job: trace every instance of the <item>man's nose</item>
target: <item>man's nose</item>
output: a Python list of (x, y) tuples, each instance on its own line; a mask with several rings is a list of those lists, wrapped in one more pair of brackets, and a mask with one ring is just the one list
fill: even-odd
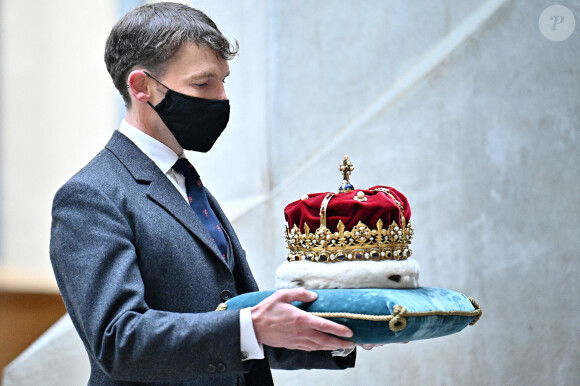
[(226, 92), (225, 91), (225, 87), (223, 83), (221, 83), (218, 90), (216, 99), (221, 100), (226, 100), (227, 98)]

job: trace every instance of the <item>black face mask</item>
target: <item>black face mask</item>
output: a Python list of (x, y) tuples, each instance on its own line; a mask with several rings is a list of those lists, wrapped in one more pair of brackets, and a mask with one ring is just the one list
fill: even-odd
[(181, 147), (187, 150), (203, 152), (209, 151), (226, 127), (229, 120), (230, 106), (228, 100), (214, 100), (195, 97), (182, 94), (170, 89), (146, 72), (145, 74), (164, 86), (168, 90), (163, 100), (154, 107), (150, 102), (146, 102), (154, 109), (173, 135)]

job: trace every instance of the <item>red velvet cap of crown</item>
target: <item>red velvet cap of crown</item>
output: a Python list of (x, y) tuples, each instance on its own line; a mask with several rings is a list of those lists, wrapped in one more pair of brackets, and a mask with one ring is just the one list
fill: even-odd
[[(334, 194), (328, 203), (326, 211), (326, 226), (332, 232), (338, 232), (337, 225), (341, 220), (347, 230), (354, 228), (360, 221), (371, 228), (375, 227), (379, 217), (387, 227), (394, 221), (401, 227), (401, 213), (408, 225), (411, 215), (411, 210), (406, 197), (394, 188), (385, 186), (375, 186), (368, 189), (357, 189), (347, 192)], [(312, 231), (320, 227), (320, 211), (323, 200), (329, 193), (308, 194), (308, 198), (295, 201), (287, 205), (284, 212), (289, 229), (296, 225), (303, 232), (305, 222)], [(354, 199), (361, 190), (368, 200), (362, 202)], [(384, 192), (376, 189), (387, 189), (391, 195)], [(402, 205), (402, 214), (400, 207)], [(395, 200), (399, 202), (399, 206)]]

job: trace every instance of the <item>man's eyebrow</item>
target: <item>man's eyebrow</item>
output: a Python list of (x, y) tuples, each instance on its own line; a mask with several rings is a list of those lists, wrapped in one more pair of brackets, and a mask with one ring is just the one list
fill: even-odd
[[(189, 80), (193, 80), (205, 78), (217, 78), (217, 76), (214, 72), (206, 71), (207, 72), (203, 72), (195, 74), (192, 75), (187, 78)], [(224, 77), (224, 79), (228, 77), (230, 74), (229, 70)]]

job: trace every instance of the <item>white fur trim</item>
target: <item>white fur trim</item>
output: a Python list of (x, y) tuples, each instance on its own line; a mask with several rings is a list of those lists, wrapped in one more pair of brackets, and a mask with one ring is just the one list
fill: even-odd
[(358, 261), (347, 261), (332, 263), (322, 263), (303, 260), (290, 262), (286, 261), (278, 267), (276, 274), (276, 288), (289, 288), (302, 287), (311, 289), (324, 288), (418, 288), (419, 264), (416, 260), (410, 258), (406, 260)]

